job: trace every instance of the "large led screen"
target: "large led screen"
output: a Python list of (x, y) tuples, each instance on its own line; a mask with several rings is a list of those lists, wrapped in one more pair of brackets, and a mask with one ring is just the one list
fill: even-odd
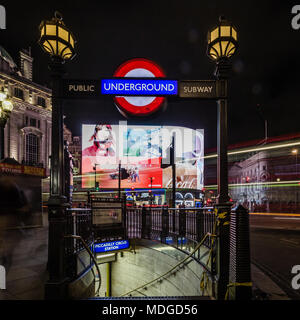
[(182, 127), (166, 126), (137, 126), (129, 125), (125, 122), (118, 125), (98, 124), (82, 126), (82, 188), (91, 188), (95, 187), (95, 181), (98, 183), (100, 188), (118, 188), (119, 163), (121, 163), (121, 188), (172, 188), (172, 172), (170, 152), (170, 148), (172, 141), (172, 136), (175, 136), (176, 188), (186, 188), (203, 189), (204, 147), (204, 131)]

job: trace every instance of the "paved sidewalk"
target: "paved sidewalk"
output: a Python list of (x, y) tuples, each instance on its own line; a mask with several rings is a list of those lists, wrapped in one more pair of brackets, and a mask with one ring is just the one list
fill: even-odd
[(48, 229), (43, 227), (38, 228), (17, 230), (10, 230), (6, 235), (5, 244), (10, 248), (12, 253), (11, 258), (11, 262), (6, 262), (6, 290), (0, 290), (0, 300), (37, 300), (44, 299), (44, 284), (48, 276), (46, 269), (48, 249), (47, 245), (48, 239)]
[(253, 292), (258, 294), (262, 299), (264, 298), (267, 300), (290, 300), (290, 299), (282, 289), (268, 276), (264, 273), (257, 267), (253, 264), (251, 264), (251, 274), (253, 285)]
[[(13, 248), (11, 266), (7, 271), (7, 275), (6, 290), (0, 290), (0, 300), (40, 300), (44, 299), (44, 285), (48, 275), (46, 269), (47, 257), (48, 227), (19, 230), (11, 230), (9, 239), (11, 248)], [(254, 292), (258, 293), (270, 300), (290, 300), (284, 292), (265, 274), (253, 264), (251, 266)]]

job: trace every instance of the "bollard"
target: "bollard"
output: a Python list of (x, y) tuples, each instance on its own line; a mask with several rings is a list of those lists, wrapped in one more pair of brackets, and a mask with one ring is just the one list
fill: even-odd
[(251, 270), (250, 251), (249, 215), (249, 213), (247, 209), (240, 205), (233, 209), (231, 213), (230, 232), (230, 268), (229, 275), (228, 296), (229, 300), (250, 300), (252, 296)]

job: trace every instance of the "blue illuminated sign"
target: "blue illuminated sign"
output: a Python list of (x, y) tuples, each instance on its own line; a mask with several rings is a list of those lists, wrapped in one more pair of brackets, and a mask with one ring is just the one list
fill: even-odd
[(99, 243), (94, 244), (94, 252), (96, 253), (100, 253), (118, 250), (125, 249), (129, 248), (129, 240), (118, 240), (116, 241), (115, 241)]
[[(175, 244), (173, 243), (177, 241), (173, 241), (176, 240), (172, 238), (174, 237), (166, 237), (165, 239), (165, 243), (169, 245)], [(186, 244), (186, 238), (182, 237), (178, 237), (177, 242), (178, 240), (178, 245), (182, 244)]]
[(109, 95), (130, 96), (155, 96), (178, 95), (178, 82), (174, 80), (158, 79), (141, 79), (119, 78), (114, 79), (105, 79), (101, 80), (101, 93)]

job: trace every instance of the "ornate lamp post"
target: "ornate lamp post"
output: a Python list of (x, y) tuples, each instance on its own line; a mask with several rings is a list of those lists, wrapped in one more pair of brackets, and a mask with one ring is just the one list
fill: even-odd
[(215, 75), (217, 79), (220, 92), (224, 98), (218, 100), (218, 142), (217, 146), (218, 150), (217, 170), (218, 188), (218, 194), (217, 203), (222, 204), (227, 203), (229, 199), (228, 191), (227, 145), (227, 79), (230, 77), (231, 71), (230, 57), (236, 52), (237, 44), (237, 31), (224, 17), (220, 17), (219, 20), (220, 21), (219, 25), (208, 32), (208, 41), (207, 54), (216, 64)]
[(11, 111), (12, 111), (13, 107), (13, 105), (9, 98), (9, 96), (3, 91), (1, 91), (0, 94), (0, 160), (4, 158), (4, 129), (8, 119), (9, 119)]
[(70, 60), (75, 56), (74, 46), (76, 41), (73, 34), (65, 25), (60, 13), (55, 12), (55, 16), (51, 21), (46, 20), (42, 21), (39, 27), (40, 33), (40, 38), (38, 42), (43, 50), (50, 55), (51, 61), (49, 65), (51, 71), (52, 85), (52, 140), (50, 190), (50, 195), (48, 203), (49, 230), (48, 253), (48, 261), (49, 279), (46, 285), (45, 292), (46, 299), (58, 299), (66, 297), (66, 283), (64, 253), (64, 238), (66, 215), (67, 200), (65, 196), (64, 169), (64, 149), (63, 126), (63, 115), (61, 95), (61, 80), (64, 73), (64, 65), (65, 61)]
[(217, 178), (218, 192), (216, 208), (216, 212), (219, 223), (217, 243), (218, 248), (221, 253), (216, 259), (216, 271), (219, 277), (218, 286), (218, 299), (224, 299), (227, 290), (227, 286), (229, 279), (229, 226), (231, 205), (228, 194), (228, 182), (227, 135), (227, 82), (231, 72), (231, 66), (230, 59), (236, 51), (237, 47), (237, 32), (235, 27), (223, 17), (219, 17), (219, 24), (208, 32), (208, 42), (207, 53), (210, 59), (216, 63), (216, 69), (214, 74), (217, 80), (217, 86), (221, 97), (218, 101), (217, 149), (218, 158), (217, 159)]

